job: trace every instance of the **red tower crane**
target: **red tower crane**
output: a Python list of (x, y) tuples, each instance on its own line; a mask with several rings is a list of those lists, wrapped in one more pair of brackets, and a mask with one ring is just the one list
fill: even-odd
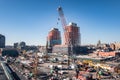
[(62, 23), (63, 28), (65, 29), (66, 24), (67, 25), (64, 15), (62, 8), (63, 7), (58, 7), (58, 11), (59, 13), (60, 19)]
[(70, 64), (70, 60), (69, 59), (71, 54), (73, 54), (73, 46), (71, 40), (71, 38), (68, 39), (68, 36), (71, 36), (67, 28), (67, 25), (66, 20), (64, 16), (64, 14), (62, 8), (63, 7), (58, 7), (58, 11), (62, 25), (64, 32), (64, 36), (65, 40), (64, 38), (65, 42), (65, 45), (69, 46), (68, 47), (68, 66)]
[(64, 32), (64, 44), (67, 45), (68, 45), (67, 40), (68, 42), (68, 36), (67, 38), (68, 32), (66, 26), (67, 25), (66, 20), (64, 16), (64, 11), (63, 13), (62, 7), (58, 7), (58, 11), (62, 25)]

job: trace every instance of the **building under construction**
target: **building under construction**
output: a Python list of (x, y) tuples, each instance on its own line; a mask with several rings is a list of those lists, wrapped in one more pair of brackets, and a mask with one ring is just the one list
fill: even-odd
[(49, 32), (47, 38), (47, 48), (49, 49), (53, 47), (55, 45), (61, 45), (61, 40), (60, 31), (56, 28), (52, 28)]
[(79, 28), (76, 23), (69, 23), (66, 27), (65, 25), (66, 31), (64, 34), (64, 37), (66, 37), (64, 40), (64, 45), (68, 45), (79, 46), (80, 44), (80, 33)]
[(64, 53), (64, 54), (69, 52), (69, 48), (68, 47), (72, 46), (72, 50), (73, 48), (72, 52), (75, 54), (76, 54), (80, 53), (76, 51), (80, 45), (80, 33), (79, 28), (76, 23), (69, 23), (66, 27), (65, 25), (66, 31), (67, 32), (64, 32), (64, 33), (63, 37), (64, 35), (64, 40), (62, 45), (54, 45), (52, 48), (52, 52), (55, 53)]

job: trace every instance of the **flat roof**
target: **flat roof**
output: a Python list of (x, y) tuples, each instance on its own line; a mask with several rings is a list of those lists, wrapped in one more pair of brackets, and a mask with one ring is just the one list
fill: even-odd
[(84, 60), (88, 60), (97, 61), (103, 60), (108, 58), (112, 58), (113, 56), (104, 57), (94, 56), (82, 55), (78, 55), (80, 56), (76, 56), (76, 58)]
[(100, 57), (91, 56), (85, 55), (80, 55), (75, 57), (80, 58), (86, 58), (97, 59), (104, 59)]

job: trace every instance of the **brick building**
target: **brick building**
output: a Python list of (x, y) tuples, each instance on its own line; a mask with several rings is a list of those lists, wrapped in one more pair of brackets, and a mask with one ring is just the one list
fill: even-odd
[(53, 47), (55, 45), (60, 45), (61, 43), (61, 38), (60, 31), (56, 28), (52, 28), (49, 32), (47, 37), (47, 41), (48, 47)]
[(65, 39), (64, 40), (64, 45), (69, 45), (70, 44), (75, 45), (73, 46), (80, 45), (81, 44), (80, 33), (79, 27), (78, 27), (76, 23), (69, 23), (69, 25), (65, 26), (66, 32), (64, 34)]
[(113, 56), (120, 56), (120, 52), (110, 51), (112, 52), (98, 52), (98, 55), (102, 57)]

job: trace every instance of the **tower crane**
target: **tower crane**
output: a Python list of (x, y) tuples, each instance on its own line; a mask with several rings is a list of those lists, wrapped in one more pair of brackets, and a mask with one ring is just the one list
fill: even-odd
[(63, 13), (62, 7), (58, 7), (58, 11), (60, 18), (63, 29), (64, 33), (64, 37), (65, 43), (64, 41), (65, 45), (67, 44), (68, 46), (67, 39), (67, 31), (68, 33), (66, 26), (67, 25), (66, 20), (64, 16), (64, 11)]
[[(71, 40), (71, 36), (67, 28), (67, 25), (66, 20), (64, 16), (64, 11), (63, 13), (62, 7), (58, 7), (58, 10), (57, 8), (59, 15), (62, 25), (64, 33), (65, 46), (66, 44), (68, 47), (68, 67), (70, 63), (69, 57), (70, 59), (70, 56), (73, 52), (73, 46)], [(70, 38), (67, 37), (70, 36)]]
[(63, 7), (58, 7), (58, 10), (61, 22), (64, 30), (65, 30), (65, 26), (67, 25), (64, 15), (62, 8)]

